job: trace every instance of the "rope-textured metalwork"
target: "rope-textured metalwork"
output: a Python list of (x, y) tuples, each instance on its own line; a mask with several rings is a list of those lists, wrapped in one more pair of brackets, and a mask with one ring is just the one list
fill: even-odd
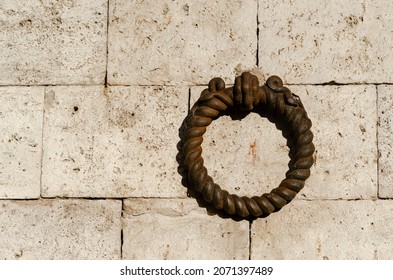
[[(207, 203), (213, 205), (215, 209), (225, 212), (230, 215), (248, 219), (264, 216), (279, 210), (293, 199), (300, 190), (304, 187), (305, 181), (310, 175), (310, 168), (313, 164), (313, 154), (315, 149), (312, 142), (313, 135), (310, 129), (312, 124), (299, 97), (283, 86), (282, 80), (276, 76), (269, 77), (265, 85), (260, 86), (257, 77), (247, 72), (236, 78), (234, 87), (225, 88), (225, 82), (220, 78), (215, 78), (210, 81), (208, 88), (203, 91), (187, 117), (183, 148), (184, 158), (184, 163), (188, 176), (189, 187), (199, 193)], [(204, 165), (201, 146), (206, 128), (216, 118), (232, 111), (255, 112), (275, 123), (277, 128), (281, 130), (289, 148), (289, 168), (279, 186), (271, 191), (260, 196), (247, 197), (247, 196), (240, 197), (223, 189), (213, 181)]]

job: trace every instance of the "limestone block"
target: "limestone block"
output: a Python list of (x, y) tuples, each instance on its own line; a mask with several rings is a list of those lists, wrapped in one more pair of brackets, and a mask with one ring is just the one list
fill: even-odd
[[(331, 199), (345, 199), (374, 198), (377, 194), (377, 188), (376, 113), (376, 92), (374, 86), (289, 86), (291, 90), (300, 96), (313, 123), (314, 143), (316, 147), (315, 164), (311, 169), (311, 176), (306, 182), (305, 188), (301, 191), (298, 197), (308, 199), (322, 198)], [(220, 186), (239, 195), (260, 195), (278, 186), (288, 169), (287, 165), (289, 161), (288, 150), (285, 139), (272, 123), (256, 114), (252, 113), (241, 120), (233, 120), (228, 116), (221, 117), (208, 126), (202, 145), (205, 165), (209, 173)], [(191, 103), (194, 104), (203, 88), (192, 88)]]
[(259, 56), (260, 66), (267, 75), (276, 74), (283, 77), (287, 83), (323, 83), (334, 81), (341, 83), (374, 83), (393, 82), (393, 71), (391, 66), (393, 62), (392, 41), (393, 14), (389, 11), (393, 9), (393, 1), (374, 1), (370, 0), (360, 1), (355, 0), (343, 1), (338, 0), (330, 1), (319, 0), (315, 1), (270, 0), (266, 1), (259, 1)]
[(0, 198), (38, 198), (40, 194), (40, 185), (42, 146), (42, 132), (44, 93), (44, 87), (0, 87), (0, 128), (1, 132), (0, 143)]
[(393, 202), (386, 200), (362, 200), (352, 201), (336, 200), (326, 201), (316, 200), (310, 201), (296, 200), (279, 212), (273, 214), (266, 218), (254, 221), (251, 228), (251, 259), (258, 259), (376, 259), (392, 259), (393, 246), (391, 241), (393, 237), (393, 227), (389, 221), (393, 218)]
[(0, 259), (119, 259), (121, 244), (121, 201), (109, 200), (44, 200), (12, 201), (2, 200), (0, 204), (0, 253)]
[(376, 95), (375, 86), (312, 86), (300, 87), (290, 86), (291, 90), (301, 96), (309, 116), (313, 122), (314, 144), (316, 148), (314, 165), (311, 169), (311, 176), (306, 182), (306, 186), (302, 191), (300, 197), (308, 199), (318, 198), (333, 199), (364, 199), (377, 197), (377, 170), (376, 127), (377, 122)]
[(107, 0), (42, 1), (27, 0), (25, 1), (2, 1), (0, 9), (0, 27), (2, 31), (2, 40), (0, 40), (0, 48), (2, 52), (0, 60), (0, 70), (2, 74), (0, 78), (0, 84), (14, 84), (18, 85), (35, 84), (91, 84), (104, 83), (106, 60)]
[(187, 113), (188, 103), (188, 88), (174, 87), (111, 87), (107, 90), (99, 86), (87, 87), (50, 87), (46, 93), (46, 104), (43, 166), (43, 183), (42, 196), (47, 197), (61, 196), (70, 197), (186, 197), (186, 190), (181, 183), (181, 177), (178, 173), (177, 152), (177, 144), (180, 140), (178, 131)]
[(217, 216), (209, 216), (204, 208), (199, 207), (195, 199), (129, 199), (124, 201), (123, 255), (123, 259), (248, 259), (249, 253), (249, 223), (245, 221), (237, 222), (230, 219), (224, 219)]
[(393, 86), (382, 85), (377, 87), (378, 95), (378, 121), (379, 127), (378, 132), (378, 136), (379, 170), (379, 194), (378, 192), (379, 197), (388, 198), (393, 198), (393, 189), (392, 185), (393, 179), (393, 161), (392, 148), (393, 138), (392, 123), (393, 109), (392, 111), (393, 104), (393, 100), (392, 96), (393, 92)]
[(241, 65), (250, 68), (256, 64), (257, 35), (257, 1), (242, 1), (238, 0), (224, 1), (211, 1), (207, 0), (191, 1), (182, 0), (170, 1), (130, 1), (116, 0), (111, 2), (109, 17), (109, 43), (108, 80), (110, 84), (147, 85), (169, 84), (184, 85), (206, 84), (212, 76), (221, 76), (227, 80), (232, 80), (236, 67)]

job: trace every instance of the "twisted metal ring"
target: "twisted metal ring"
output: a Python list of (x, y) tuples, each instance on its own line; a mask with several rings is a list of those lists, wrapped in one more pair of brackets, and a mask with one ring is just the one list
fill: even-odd
[[(313, 155), (315, 148), (312, 142), (313, 135), (310, 129), (312, 124), (299, 97), (291, 93), (289, 89), (283, 86), (282, 80), (276, 76), (270, 77), (263, 86), (259, 87), (257, 78), (249, 73), (245, 73), (236, 78), (234, 87), (226, 88), (223, 80), (219, 78), (212, 79), (209, 83), (209, 87), (202, 92), (200, 97), (191, 110), (187, 118), (183, 149), (184, 156), (184, 165), (187, 171), (189, 186), (203, 197), (204, 201), (213, 206), (219, 211), (223, 211), (232, 216), (250, 219), (268, 215), (279, 210), (293, 199), (300, 190), (304, 187), (305, 181), (310, 175), (310, 167), (314, 164)], [(279, 186), (271, 191), (260, 196), (247, 197), (247, 196), (240, 197), (235, 194), (230, 194), (213, 181), (204, 165), (201, 146), (206, 128), (212, 121), (222, 115), (231, 111), (255, 112), (275, 123), (278, 129), (282, 130), (283, 135), (287, 140), (287, 144), (290, 149), (289, 154), (290, 160), (288, 164), (289, 168)]]

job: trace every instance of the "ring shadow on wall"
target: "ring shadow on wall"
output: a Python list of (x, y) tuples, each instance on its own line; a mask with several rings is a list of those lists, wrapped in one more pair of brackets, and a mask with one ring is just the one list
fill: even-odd
[[(299, 97), (283, 86), (282, 80), (276, 76), (270, 77), (263, 86), (259, 86), (257, 77), (247, 72), (236, 78), (234, 87), (225, 88), (225, 82), (220, 78), (215, 78), (210, 81), (208, 88), (202, 91), (201, 95), (190, 111), (187, 117), (183, 121), (179, 131), (180, 140), (177, 145), (178, 151), (176, 159), (179, 164), (178, 172), (182, 177), (182, 183), (188, 190), (188, 195), (198, 201), (199, 206), (204, 207), (210, 215), (218, 215), (223, 218), (231, 218), (236, 221), (249, 220), (266, 217), (272, 213), (279, 211), (282, 207), (291, 202), (298, 192), (304, 187), (305, 181), (310, 175), (310, 168), (314, 162), (313, 155), (315, 148), (312, 142), (313, 136), (311, 129), (312, 124)], [(229, 115), (232, 119), (241, 120), (252, 112), (256, 113), (272, 122), (282, 133), (287, 142), (290, 160), (288, 164), (289, 168), (279, 186), (271, 191), (260, 196), (247, 197), (247, 196), (240, 197), (235, 194), (230, 194), (213, 181), (204, 165), (201, 146), (206, 128), (212, 121), (223, 115)]]

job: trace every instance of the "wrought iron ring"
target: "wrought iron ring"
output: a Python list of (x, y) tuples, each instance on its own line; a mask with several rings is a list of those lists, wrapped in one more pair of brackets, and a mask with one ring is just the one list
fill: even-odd
[[(310, 167), (314, 164), (313, 155), (315, 148), (312, 142), (313, 135), (310, 129), (312, 124), (299, 97), (283, 86), (282, 80), (275, 75), (268, 78), (265, 85), (260, 86), (257, 77), (246, 72), (236, 78), (234, 87), (225, 88), (225, 82), (220, 78), (214, 78), (209, 83), (208, 89), (203, 90), (200, 97), (192, 108), (187, 118), (183, 145), (184, 163), (187, 172), (189, 188), (191, 188), (202, 196), (204, 201), (211, 205), (217, 210), (225, 212), (231, 216), (249, 219), (266, 216), (279, 210), (293, 199), (300, 190), (304, 187), (305, 181), (310, 175)], [(247, 197), (247, 196), (240, 197), (223, 189), (213, 181), (204, 165), (201, 146), (206, 128), (215, 119), (222, 115), (232, 112), (255, 112), (275, 123), (277, 128), (281, 130), (283, 135), (287, 140), (290, 160), (288, 164), (289, 168), (279, 186), (271, 191), (260, 196)]]

